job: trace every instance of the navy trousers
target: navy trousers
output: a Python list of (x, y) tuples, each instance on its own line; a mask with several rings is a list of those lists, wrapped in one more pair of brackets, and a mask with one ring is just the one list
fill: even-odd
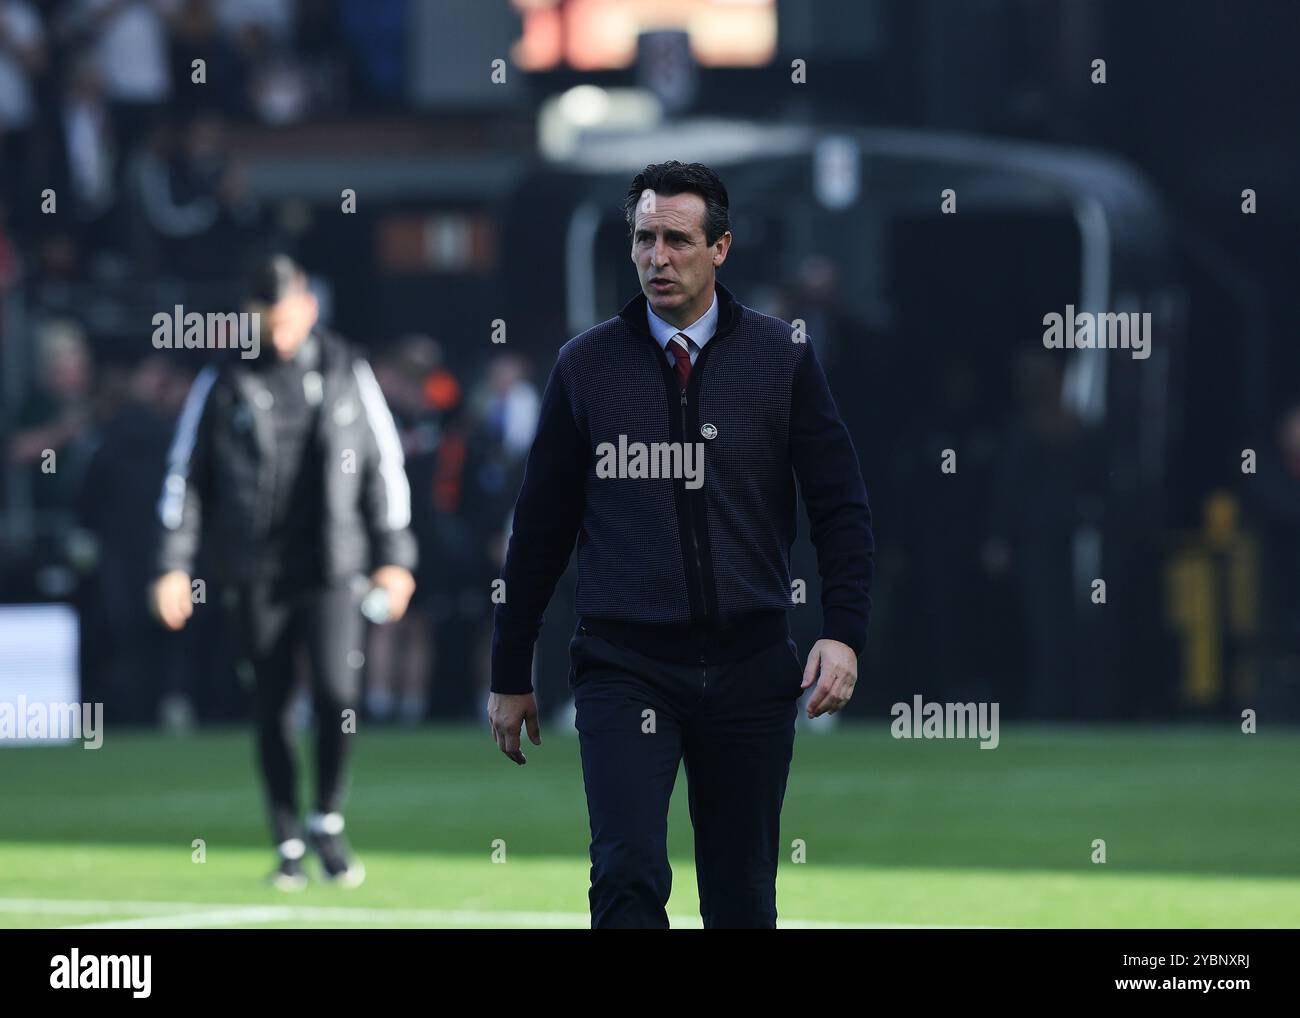
[(588, 633), (581, 624), (570, 644), (572, 664), (569, 681), (573, 689), (591, 831), (591, 886), (589, 894), (593, 928), (665, 928), (672, 876), (667, 853), (667, 811), (680, 763), (685, 761), (701, 911), (705, 928), (775, 928), (776, 916), (775, 884), (780, 844), (779, 820), (790, 767), (803, 668), (792, 640), (779, 641), (743, 661), (727, 664), (678, 664), (656, 660)]

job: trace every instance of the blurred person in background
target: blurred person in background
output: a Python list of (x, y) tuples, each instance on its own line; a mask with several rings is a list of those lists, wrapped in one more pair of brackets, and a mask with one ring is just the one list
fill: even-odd
[[(987, 539), (989, 487), (999, 448), (999, 435), (990, 420), (991, 404), (973, 360), (956, 356), (938, 366), (939, 380), (926, 404), (917, 407), (909, 430), (897, 442), (891, 464), (891, 491), (895, 493), (894, 519), (897, 536), (891, 557), (882, 557), (881, 583), (897, 583), (898, 596), (908, 609), (899, 611), (896, 624), (906, 630), (907, 667), (921, 677), (926, 696), (945, 702), (997, 699), (993, 678), (1004, 679), (1014, 663), (996, 655), (991, 646), (991, 634), (1013, 630), (992, 617), (989, 606), (1006, 604), (979, 553)], [(940, 469), (946, 450), (955, 451), (960, 485)]]
[[(179, 10), (179, 0), (74, 0), (63, 9), (59, 29), (69, 46), (88, 49), (96, 62), (110, 110), (120, 154), (130, 152), (142, 143), (163, 111), (172, 91), (168, 20)], [(119, 176), (124, 167), (119, 161)]]
[(1274, 432), (1274, 447), (1260, 450), (1255, 475), (1243, 477), (1244, 503), (1265, 554), (1261, 556), (1261, 643), (1271, 686), (1292, 696), (1291, 709), (1300, 701), (1300, 402), (1293, 402), (1280, 416)]
[(93, 445), (93, 428), (96, 409), (92, 360), (83, 329), (73, 321), (60, 319), (44, 322), (35, 339), (36, 381), (18, 412), (15, 431), (8, 444), (9, 462), (30, 468), (34, 504), (38, 509), (51, 510), (71, 509), (75, 503), (81, 476)]
[[(179, 630), (193, 613), (193, 566), (201, 540), (216, 550), (214, 558), (232, 633), (253, 686), (258, 755), (279, 862), (270, 879), (281, 890), (305, 887), (304, 854), (310, 844), (327, 880), (355, 887), (365, 875), (343, 835), (346, 765), (351, 736), (345, 713), (359, 706), (365, 607), (373, 619), (401, 620), (413, 591), (416, 545), (410, 531), (410, 494), (397, 430), (369, 365), (340, 338), (318, 326), (319, 307), (302, 268), (284, 254), (262, 261), (253, 276), (246, 313), (258, 315), (265, 328), (259, 357), (232, 356), (199, 372), (173, 438), (159, 509), (162, 537), (152, 598), (155, 612), (166, 627)], [(309, 661), (315, 707), (316, 796), (304, 830), (299, 812), (294, 748), (290, 738), (296, 653), (304, 648)]]
[(154, 721), (164, 696), (183, 692), (176, 687), (180, 671), (168, 657), (175, 645), (153, 621), (147, 602), (141, 595), (153, 578), (154, 529), (140, 526), (140, 520), (150, 518), (163, 477), (170, 434), (191, 380), (170, 355), (155, 352), (130, 368), (124, 400), (105, 422), (100, 439), (83, 478), (79, 502), (79, 525), (91, 538), (90, 571), (84, 580), (80, 598), (83, 633), (94, 653), (83, 655), (82, 664), (87, 699), (104, 702), (113, 719), (134, 723)]
[(118, 154), (98, 64), (89, 54), (82, 54), (73, 61), (68, 70), (63, 94), (57, 106), (57, 121), (51, 135), (50, 183), (59, 197), (59, 215), (76, 223), (82, 239), (97, 250), (121, 244), (120, 232), (113, 213), (118, 192), (114, 170)]
[(320, 84), (300, 50), (296, 36), (296, 4), (290, 0), (226, 0), (217, 9), (217, 18), (223, 33), (231, 42), (239, 63), (245, 109), (264, 124), (282, 126), (300, 121), (320, 100)]
[(186, 118), (205, 108), (215, 108), (228, 117), (243, 117), (248, 112), (242, 100), (241, 69), (233, 43), (221, 29), (217, 14), (220, 0), (181, 0), (171, 20), (171, 74), (174, 82), (188, 83), (194, 78), (194, 60), (203, 60), (204, 80), (202, 89), (178, 88), (172, 100), (172, 108)]
[(0, 299), (21, 279), (23, 265), (16, 241), (10, 230), (8, 206), (0, 195)]
[(216, 20), (223, 33), (232, 38), (248, 32), (258, 32), (274, 45), (287, 46), (292, 42), (297, 0), (218, 0), (215, 9)]
[[(412, 56), (406, 43), (408, 28), (408, 0), (337, 0), (338, 32), (347, 40), (352, 59), (353, 87), (350, 91), (352, 96), (371, 108), (384, 110), (403, 103), (408, 70), (407, 62)], [(311, 0), (312, 5), (318, 7), (329, 0)]]
[(404, 617), (391, 625), (373, 627), (370, 632), (365, 701), (367, 716), (381, 722), (396, 720), (412, 725), (423, 720), (427, 711), (431, 679), (436, 666), (432, 601), (442, 579), (433, 565), (444, 561), (443, 550), (436, 547), (434, 488), (438, 451), (442, 436), (439, 407), (430, 400), (430, 381), (442, 372), (442, 347), (429, 336), (407, 335), (375, 359), (375, 375), (391, 409), (401, 442), (412, 491), (412, 529), (419, 547), (419, 569), (416, 575), (416, 588)]
[(133, 220), (138, 224), (137, 252), (145, 259), (191, 278), (223, 277), (251, 241), (258, 208), (247, 195), (241, 168), (227, 159), (222, 121), (211, 113), (201, 113), (186, 123), (174, 120), (157, 124), (149, 143), (132, 158), (129, 174), (130, 195), (140, 215)]
[(1100, 439), (1061, 398), (1065, 358), (1053, 351), (1037, 348), (1022, 353), (1014, 367), (1018, 414), (992, 464), (988, 534), (981, 552), (984, 565), (994, 578), (1006, 575), (1018, 593), (1019, 624), (1005, 627), (1023, 633), (1027, 687), (1014, 712), (1034, 720), (1076, 719), (1085, 712), (1089, 694), (1081, 685), (1089, 680), (1075, 664), (1083, 659), (1079, 646), (1078, 607), (1088, 599), (1088, 578), (1075, 575), (1076, 538), (1089, 500), (1098, 493), (1103, 481)]
[(471, 459), (477, 515), (489, 527), (484, 533), (484, 542), (490, 561), (497, 567), (505, 560), (504, 533), (496, 524), (509, 516), (529, 448), (535, 435), (540, 404), (538, 392), (530, 380), (527, 359), (512, 353), (496, 354), (489, 360), (485, 377), (471, 398), (472, 428), (469, 453)]
[(776, 305), (770, 313), (791, 321), (797, 319), (803, 322), (810, 341), (817, 345), (819, 355), (829, 376), (843, 349), (861, 341), (866, 331), (843, 301), (838, 268), (831, 259), (823, 255), (808, 255), (800, 261), (791, 283), (779, 289)]
[(439, 415), (438, 439), (431, 481), (431, 512), (426, 521), (428, 531), (422, 542), (438, 555), (436, 573), (430, 565), (425, 567), (430, 588), (430, 616), (435, 627), (443, 671), (461, 680), (446, 683), (438, 693), (442, 711), (460, 717), (475, 716), (481, 701), (477, 696), (478, 684), (474, 681), (480, 621), (491, 612), (481, 594), (500, 571), (484, 568), (485, 552), (478, 539), (481, 527), (469, 451), (473, 426), (463, 394), (464, 384), (449, 368), (439, 369), (425, 381), (425, 398)]
[(37, 112), (35, 78), (44, 68), (46, 61), (45, 32), (36, 8), (26, 0), (0, 0), (0, 190), (8, 197), (32, 197), (32, 202), (17, 201), (17, 209), (24, 222), (30, 218), (29, 206), (34, 203), (34, 196), (28, 195)]
[(512, 353), (496, 354), (489, 362), (485, 383), (476, 395), (476, 414), (481, 423), (483, 440), (497, 453), (494, 465), (481, 464), (481, 468), (497, 470), (503, 478), (510, 470), (519, 468), (526, 457), (535, 434), (540, 403), (539, 394), (530, 379), (530, 368), (526, 358)]
[[(842, 419), (851, 437), (864, 472), (868, 463), (884, 463), (896, 447), (897, 417), (890, 403), (890, 387), (876, 384), (878, 380), (898, 376), (888, 369), (893, 343), (867, 326), (844, 298), (840, 269), (830, 257), (813, 253), (800, 260), (790, 281), (779, 287), (769, 313), (786, 321), (801, 321), (810, 343), (814, 343)], [(796, 541), (791, 552), (791, 577), (808, 578), (817, 574), (815, 550), (808, 541)], [(814, 643), (821, 629), (815, 612), (795, 611), (791, 617), (791, 633), (797, 643)], [(823, 715), (809, 726), (824, 732), (835, 727), (842, 718), (840, 713)], [(882, 527), (886, 502), (873, 507), (873, 517)]]
[[(483, 379), (471, 397), (472, 422), (468, 453), (474, 511), (470, 520), (476, 531), (475, 546), (480, 550), (484, 584), (481, 589), (502, 575), (514, 497), (518, 491), (528, 451), (535, 435), (540, 404), (539, 394), (529, 378), (528, 360), (514, 353), (497, 353), (489, 359)], [(490, 614), (484, 616), (476, 650), (478, 689), (486, 694), (490, 681), (492, 627)]]

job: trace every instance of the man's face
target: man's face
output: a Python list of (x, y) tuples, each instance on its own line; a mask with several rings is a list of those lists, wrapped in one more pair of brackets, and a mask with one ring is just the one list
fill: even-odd
[(703, 226), (706, 208), (703, 198), (693, 193), (665, 196), (646, 190), (637, 209), (631, 256), (636, 265), (642, 289), (655, 313), (668, 322), (681, 326), (689, 325), (707, 310), (711, 300), (715, 271), (725, 260), (732, 234), (726, 233), (712, 245), (707, 244)]
[(304, 282), (297, 286), (275, 303), (250, 305), (250, 310), (261, 314), (261, 330), (263, 337), (268, 336), (275, 351), (282, 358), (287, 359), (293, 356), (315, 326), (318, 315), (318, 302)]

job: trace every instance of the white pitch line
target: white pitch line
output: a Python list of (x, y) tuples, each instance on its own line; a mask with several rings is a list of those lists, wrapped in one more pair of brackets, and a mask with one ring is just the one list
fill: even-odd
[(72, 914), (119, 913), (123, 911), (146, 911), (173, 912), (178, 908), (187, 908), (201, 909), (209, 906), (200, 904), (192, 905), (174, 902), (158, 902), (52, 899), (0, 898), (0, 912), (25, 912), (39, 914)]
[[(202, 906), (173, 906), (171, 910), (134, 919), (114, 920), (75, 926), (68, 928), (195, 928), (278, 922), (305, 922), (321, 924), (348, 924), (383, 928), (398, 922), (433, 928), (477, 927), (526, 928), (584, 928), (590, 925), (590, 916), (584, 913), (510, 912), (462, 910), (424, 910), (295, 906), (235, 906), (215, 905), (205, 910)], [(117, 913), (135, 911), (122, 907)], [(177, 907), (186, 907), (186, 912), (176, 912)]]
[[(480, 910), (425, 910), (347, 907), (234, 904), (179, 902), (44, 899), (0, 899), (0, 913), (15, 913), (82, 916), (105, 914), (115, 917), (135, 913), (135, 918), (117, 918), (70, 928), (193, 928), (274, 922), (324, 922), (383, 925), (399, 921), (429, 927), (588, 928), (591, 916), (584, 912), (535, 912)], [(778, 919), (779, 927), (789, 929), (883, 929), (984, 928), (923, 924), (891, 923), (869, 924), (790, 919)], [(678, 928), (699, 928), (702, 924), (699, 916), (670, 916), (671, 925)]]
[(74, 925), (63, 928), (70, 929), (188, 929), (233, 926), (281, 921), (292, 918), (287, 913), (292, 910), (276, 906), (235, 906), (194, 912), (162, 914), (133, 919), (118, 920)]

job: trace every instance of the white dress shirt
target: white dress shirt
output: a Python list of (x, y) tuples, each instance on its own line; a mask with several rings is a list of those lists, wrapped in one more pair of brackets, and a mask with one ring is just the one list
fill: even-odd
[(680, 333), (685, 333), (691, 342), (688, 344), (691, 362), (693, 366), (703, 346), (715, 335), (719, 316), (717, 294), (715, 289), (710, 307), (698, 320), (686, 328), (680, 329), (665, 321), (655, 314), (651, 305), (647, 302), (647, 314), (649, 330), (664, 351), (671, 366), (676, 366), (676, 357), (668, 348), (669, 341)]

